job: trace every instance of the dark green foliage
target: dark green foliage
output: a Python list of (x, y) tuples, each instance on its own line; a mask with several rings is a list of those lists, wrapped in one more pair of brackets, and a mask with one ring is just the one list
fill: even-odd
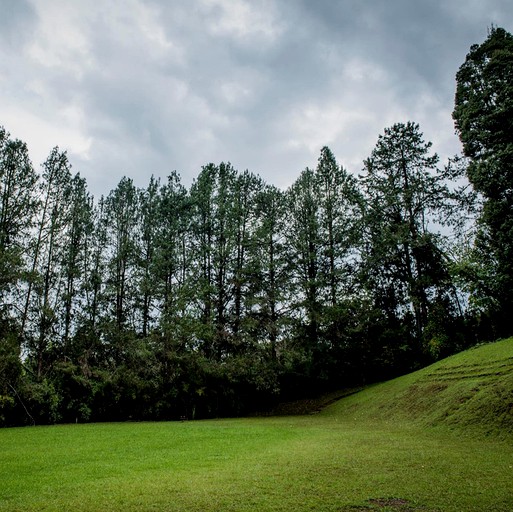
[(15, 327), (12, 323), (0, 318), (0, 425), (8, 425), (17, 423), (20, 419), (16, 417), (16, 405), (20, 406), (17, 391), (22, 375), (22, 368), (20, 358), (20, 344)]
[[(501, 29), (493, 29), (484, 45), (473, 47), (459, 73), (454, 118), (464, 145), (466, 159), (456, 159), (443, 168), (415, 122), (399, 123), (383, 131), (358, 180), (338, 164), (330, 148), (322, 147), (316, 169), (305, 169), (287, 191), (280, 191), (248, 171), (240, 173), (227, 163), (205, 165), (188, 190), (174, 171), (164, 182), (152, 177), (147, 187), (139, 189), (126, 177), (106, 196), (94, 201), (83, 178), (73, 174), (66, 153), (54, 147), (38, 178), (31, 165), (26, 145), (0, 129), (0, 423), (5, 425), (64, 422), (197, 418), (245, 414), (272, 408), (277, 402), (386, 379), (452, 353), (481, 339), (509, 331), (513, 256), (512, 210), (511, 71), (512, 37)], [(453, 185), (468, 162), (467, 175), (484, 202), (472, 251), (466, 251), (453, 240), (468, 227), (468, 219), (457, 210), (476, 205)]]
[(36, 195), (37, 178), (29, 158), (26, 144), (18, 140), (12, 140), (4, 128), (0, 126), (0, 314), (11, 314), (12, 300), (9, 294), (15, 292), (15, 286), (22, 277), (23, 269), (23, 255), (29, 243), (29, 233), (34, 221), (34, 216), (37, 204)]
[(83, 300), (86, 296), (86, 289), (84, 278), (88, 272), (88, 263), (91, 237), (93, 232), (93, 199), (88, 192), (85, 180), (76, 174), (71, 180), (67, 199), (68, 203), (66, 225), (66, 229), (62, 235), (63, 243), (61, 269), (61, 277), (63, 281), (63, 289), (59, 307), (57, 307), (61, 325), (62, 337), (62, 350), (65, 355), (72, 349), (70, 345), (72, 336), (78, 327), (85, 322), (84, 313), (82, 309)]
[(55, 147), (43, 165), (42, 179), (39, 186), (40, 204), (34, 223), (35, 229), (34, 237), (28, 251), (29, 273), (20, 323), (20, 330), (27, 340), (27, 346), (34, 357), (31, 362), (38, 381), (42, 380), (61, 346), (61, 340), (54, 335), (60, 321), (59, 308), (62, 298), (60, 285), (62, 268), (66, 246), (66, 235), (69, 225), (69, 218), (71, 190), (71, 167), (66, 154)]
[(345, 315), (348, 305), (356, 298), (358, 285), (355, 280), (355, 270), (359, 264), (358, 250), (361, 221), (360, 209), (361, 197), (356, 180), (339, 165), (329, 148), (324, 147), (319, 158), (317, 169), (305, 169), (287, 192), (285, 209), (289, 212), (285, 228), (288, 257), (288, 283), (285, 287), (291, 295), (289, 301), (292, 315), (290, 319), (293, 348), (291, 372), (297, 371), (308, 379), (304, 385), (295, 385), (301, 388), (312, 387), (312, 382), (318, 381), (319, 385), (340, 385), (352, 375), (344, 369), (346, 365), (344, 347), (351, 322)]
[(497, 335), (505, 335), (512, 332), (510, 317), (513, 306), (511, 290), (513, 285), (513, 36), (502, 28), (492, 27), (486, 40), (480, 45), (473, 45), (457, 75), (457, 88), (453, 116), (456, 128), (462, 142), (464, 154), (468, 159), (467, 176), (477, 192), (483, 196), (483, 206), (479, 222), (475, 251), (473, 259), (479, 267), (469, 274), (473, 279), (473, 289), (478, 298), (484, 297), (489, 300), (478, 300), (482, 307), (483, 315), (489, 317)]
[(265, 185), (258, 193), (255, 198), (255, 214), (256, 222), (249, 242), (250, 251), (246, 275), (249, 295), (248, 305), (250, 309), (249, 318), (251, 322), (251, 334), (257, 340), (269, 344), (270, 357), (273, 363), (277, 362), (279, 342), (283, 337), (287, 322), (286, 305), (289, 301), (288, 248), (285, 237), (285, 231), (287, 210), (285, 204), (284, 193), (272, 186)]
[(116, 328), (121, 332), (125, 327), (133, 328), (135, 319), (135, 287), (138, 252), (137, 247), (137, 242), (140, 238), (139, 226), (140, 220), (139, 195), (131, 179), (125, 177), (121, 180), (116, 189), (111, 192), (105, 201), (105, 212), (107, 235), (107, 242), (112, 250), (108, 265), (108, 275), (105, 293), (111, 319), (115, 322)]
[(383, 312), (391, 327), (395, 325), (399, 328), (396, 335), (408, 349), (419, 352), (412, 360), (416, 361), (422, 352), (430, 352), (439, 355), (437, 336), (446, 336), (447, 324), (437, 313), (438, 308), (443, 308), (448, 321), (458, 313), (452, 280), (449, 274), (448, 258), (444, 250), (445, 244), (442, 235), (431, 230), (433, 225), (440, 224), (450, 217), (453, 197), (448, 187), (451, 174), (438, 169), (438, 155), (430, 155), (431, 143), (424, 142), (418, 125), (409, 122), (388, 128), (379, 138), (370, 158), (365, 161), (365, 173), (362, 177), (365, 195), (365, 242), (363, 262), (363, 280), (374, 296), (375, 306)]
[[(30, 218), (35, 229), (29, 245), (26, 283), (17, 299), (21, 315), (7, 324), (0, 359), (9, 378), (2, 381), (3, 423), (35, 423), (137, 419), (174, 419), (243, 414), (272, 407), (279, 400), (388, 377), (419, 363), (414, 344), (415, 316), (403, 308), (419, 299), (413, 290), (421, 290), (426, 301), (422, 326), (423, 340), (430, 340), (436, 353), (453, 350), (441, 311), (451, 307), (446, 266), (436, 238), (421, 225), (430, 207), (443, 211), (446, 190), (437, 178), (419, 174), (409, 176), (415, 195), (400, 182), (402, 169), (389, 165), (377, 150), (362, 194), (358, 182), (339, 166), (330, 150), (323, 147), (316, 170), (306, 169), (285, 194), (248, 172), (238, 173), (230, 164), (206, 165), (188, 192), (174, 172), (163, 185), (153, 177), (146, 189), (137, 189), (127, 177), (105, 198), (94, 204), (83, 179), (72, 175), (67, 157), (55, 148), (45, 164), (41, 183), (40, 210)], [(417, 200), (430, 185), (429, 202), (414, 206), (420, 217), (408, 217), (410, 206), (405, 197)], [(391, 129), (410, 131), (415, 139), (418, 127), (412, 124)], [(409, 275), (404, 267), (404, 248), (412, 262)], [(425, 152), (419, 135), (412, 143)], [(402, 197), (398, 221), (393, 212)], [(389, 145), (392, 155), (402, 139)], [(394, 171), (399, 185), (390, 186)], [(20, 364), (21, 349), (25, 351), (24, 366)], [(382, 210), (373, 213), (373, 200)], [(426, 160), (428, 169), (436, 159)], [(390, 171), (384, 182), (380, 175)]]
[[(1, 359), (10, 378), (2, 383), (4, 423), (35, 423), (137, 419), (174, 419), (246, 414), (252, 410), (267, 410), (280, 399), (311, 395), (332, 387), (349, 386), (397, 374), (418, 363), (412, 336), (414, 316), (403, 309), (415, 286), (431, 294), (423, 331), (437, 343), (435, 352), (444, 352), (448, 337), (440, 312), (445, 295), (431, 291), (449, 279), (435, 237), (407, 220), (407, 204), (401, 211), (406, 221), (394, 225), (394, 206), (406, 187), (381, 188), (377, 173), (366, 179), (363, 195), (358, 183), (336, 161), (330, 149), (324, 147), (315, 170), (306, 169), (285, 194), (248, 172), (238, 173), (230, 164), (206, 165), (188, 192), (174, 172), (163, 185), (153, 177), (146, 189), (137, 189), (127, 177), (105, 198), (94, 204), (81, 177), (71, 175), (66, 155), (55, 149), (45, 164), (41, 185), (41, 209), (31, 222), (35, 227), (27, 260), (28, 280), (19, 299), (21, 315), (6, 333)], [(416, 193), (427, 185), (442, 210), (445, 187), (425, 176)], [(396, 278), (405, 270), (399, 264), (406, 243), (416, 272), (409, 280)], [(374, 199), (383, 209), (379, 216), (371, 211)], [(379, 167), (378, 152), (374, 152), (373, 171)], [(21, 348), (25, 351), (24, 368), (20, 363)], [(417, 127), (410, 123), (406, 128), (416, 134)], [(419, 215), (427, 214), (423, 204)]]

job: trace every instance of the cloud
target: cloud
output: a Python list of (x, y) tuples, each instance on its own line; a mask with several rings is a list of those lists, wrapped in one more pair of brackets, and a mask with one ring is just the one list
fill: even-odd
[(251, 2), (244, 0), (203, 0), (199, 3), (205, 11), (208, 29), (212, 35), (227, 37), (246, 44), (253, 44), (264, 45), (275, 42), (281, 33), (282, 28), (276, 17), (276, 3), (268, 0), (255, 0)]
[(340, 162), (357, 174), (384, 128), (396, 122), (415, 120), (443, 157), (459, 150), (451, 119), (456, 72), (471, 44), (483, 41), (490, 23), (501, 25), (513, 18), (513, 6), (504, 0), (443, 2), (432, 0), (420, 3), (411, 1), (329, 0), (284, 2), (276, 0), (134, 0), (86, 3), (61, 0), (0, 0), (5, 14), (0, 21), (2, 44), (0, 48), (0, 122), (14, 135), (26, 141), (34, 161), (39, 165), (55, 145), (68, 150), (74, 169), (85, 176), (94, 195), (107, 194), (124, 174), (145, 187), (151, 174), (162, 176), (177, 169), (187, 185), (197, 176), (203, 164), (228, 160), (240, 171), (247, 168), (277, 186), (288, 187), (306, 166), (315, 166), (321, 146), (328, 144)]
[(0, 39), (1, 43), (14, 49), (19, 45), (23, 43), (31, 32), (36, 22), (36, 14), (30, 3), (26, 0), (0, 0), (0, 10), (2, 14), (0, 17)]

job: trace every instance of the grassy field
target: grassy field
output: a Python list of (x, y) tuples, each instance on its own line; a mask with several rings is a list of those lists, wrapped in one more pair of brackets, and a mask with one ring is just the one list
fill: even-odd
[(141, 423), (70, 425), (0, 430), (0, 511), (289, 511), (326, 511), (511, 512), (513, 508), (513, 384), (513, 339), (465, 352), (416, 373), (367, 389), (337, 402), (319, 414), (304, 416), (242, 419), (172, 423)]

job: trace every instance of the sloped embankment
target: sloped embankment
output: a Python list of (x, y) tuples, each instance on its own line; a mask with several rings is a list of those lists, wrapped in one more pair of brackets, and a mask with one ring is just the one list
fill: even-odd
[(341, 415), (348, 418), (390, 421), (407, 421), (423, 426), (443, 426), (464, 431), (503, 437), (513, 437), (513, 338), (476, 347), (450, 357), (414, 373), (366, 389), (354, 395), (341, 400), (326, 410), (324, 414)]

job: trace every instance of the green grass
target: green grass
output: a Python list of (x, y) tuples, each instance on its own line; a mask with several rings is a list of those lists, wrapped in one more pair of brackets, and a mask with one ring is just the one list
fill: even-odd
[[(410, 375), (370, 388), (339, 401), (318, 414), (307, 416), (260, 418), (172, 423), (143, 423), (68, 425), (0, 430), (0, 511), (287, 511), (326, 511), (511, 512), (513, 508), (513, 443), (507, 415), (488, 423), (491, 411), (501, 410), (511, 373), (510, 366), (513, 355), (513, 339), (466, 352)], [(483, 413), (477, 406), (486, 402), (487, 408)], [(513, 396), (509, 387), (509, 402)]]
[(330, 414), (346, 417), (351, 416), (361, 421), (382, 420), (405, 421), (418, 427), (431, 427), (454, 429), (459, 434), (477, 437), (485, 435), (513, 441), (513, 338), (498, 342), (483, 345), (450, 357), (412, 374), (369, 388), (357, 394), (340, 401), (329, 409)]

